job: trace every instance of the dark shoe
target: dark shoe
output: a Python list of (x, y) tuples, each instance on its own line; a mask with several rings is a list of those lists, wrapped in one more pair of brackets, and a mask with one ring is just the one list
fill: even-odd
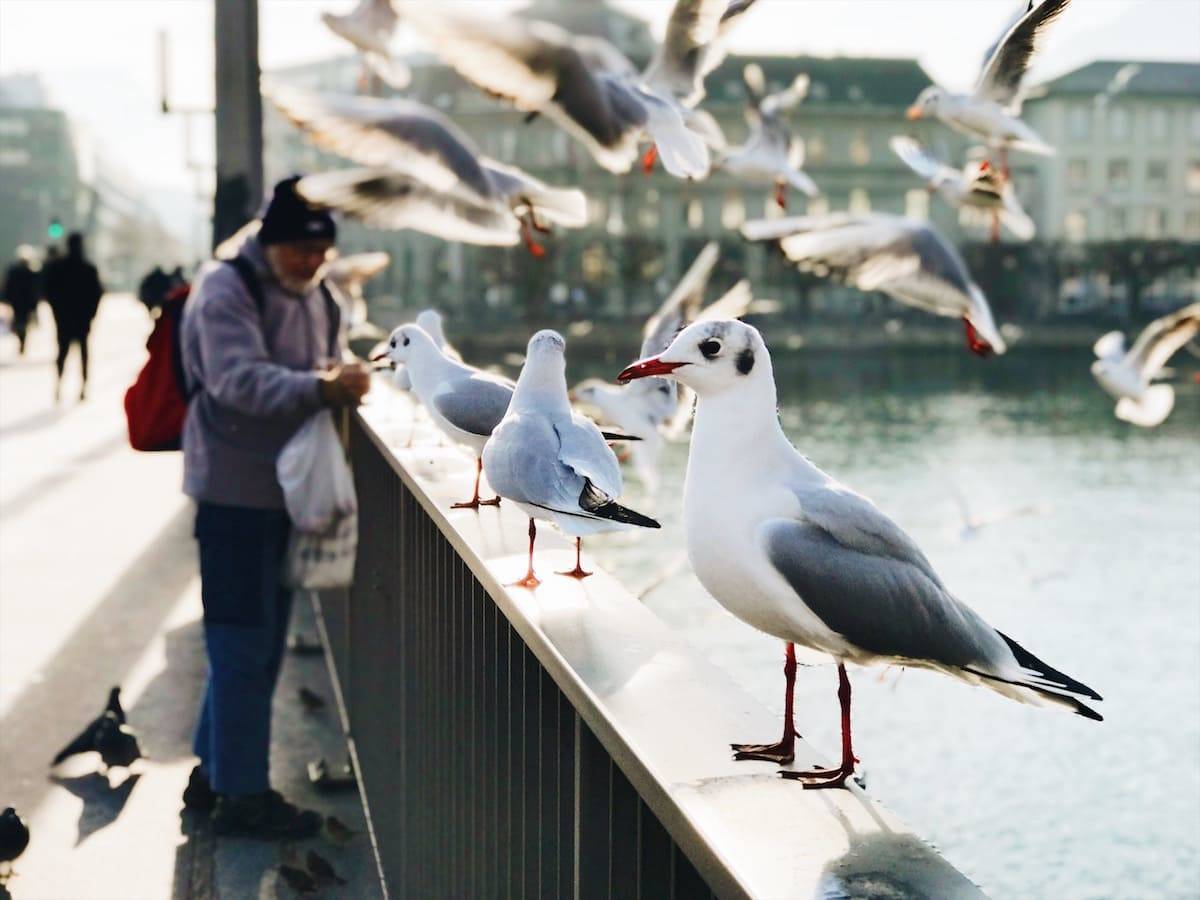
[(211, 821), (213, 832), (219, 835), (245, 837), (266, 840), (285, 839), (298, 840), (318, 835), (323, 823), (323, 817), (315, 811), (301, 809), (283, 799), (279, 793), (272, 790), (260, 794), (244, 795), (218, 795)]
[(183, 793), (183, 802), (186, 809), (202, 812), (211, 812), (216, 805), (217, 795), (212, 789), (208, 778), (198, 764), (192, 771), (187, 785)]

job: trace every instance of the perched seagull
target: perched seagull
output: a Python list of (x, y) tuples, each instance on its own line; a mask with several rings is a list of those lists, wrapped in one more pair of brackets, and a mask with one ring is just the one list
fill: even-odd
[[(441, 314), (434, 309), (430, 308), (419, 312), (415, 320), (415, 324), (424, 330), (433, 340), (439, 351), (455, 362), (462, 362), (462, 356), (453, 346), (449, 344), (444, 334)], [(400, 365), (394, 365), (393, 382), (398, 389), (408, 392), (412, 390), (412, 383), (406, 366)]]
[(742, 234), (750, 240), (777, 240), (785, 256), (802, 270), (822, 275), (833, 275), (863, 291), (881, 291), (901, 302), (938, 315), (963, 319), (969, 350), (981, 356), (1004, 353), (1007, 347), (995, 324), (985, 295), (971, 278), (959, 253), (942, 235), (926, 223), (886, 214), (853, 215), (844, 212), (820, 216), (748, 221), (742, 225)]
[(412, 390), (435, 424), (451, 441), (469, 447), (476, 455), (476, 474), (473, 497), (468, 501), (453, 504), (452, 508), (477, 509), (481, 506), (499, 505), (499, 497), (481, 501), (479, 492), (482, 469), (481, 455), (489, 437), (505, 415), (515, 386), (511, 380), (483, 371), (451, 358), (422, 327), (408, 323), (393, 330), (384, 353), (373, 357), (373, 361), (385, 358), (407, 370)]
[(555, 331), (542, 329), (529, 340), (526, 359), (505, 416), (483, 448), (483, 466), (491, 485), (499, 495), (512, 501), (529, 516), (529, 558), (526, 576), (515, 584), (532, 589), (540, 583), (532, 568), (537, 519), (553, 523), (562, 531), (576, 538), (576, 564), (573, 571), (558, 573), (581, 579), (591, 574), (581, 567), (582, 536), (636, 526), (659, 529), (659, 522), (616, 503), (623, 487), (618, 461), (599, 428), (587, 418), (571, 410), (565, 378), (565, 340)]
[(786, 190), (789, 185), (810, 197), (819, 194), (817, 186), (802, 169), (804, 158), (804, 143), (784, 121), (783, 114), (801, 102), (807, 94), (810, 77), (801, 73), (786, 89), (765, 95), (765, 80), (761, 67), (750, 63), (742, 72), (752, 102), (747, 108), (746, 115), (751, 131), (745, 143), (722, 158), (717, 167), (744, 180), (774, 184), (776, 202), (780, 208), (786, 208)]
[(392, 56), (389, 46), (397, 25), (398, 18), (390, 0), (361, 0), (350, 13), (341, 15), (325, 12), (321, 14), (321, 19), (330, 30), (352, 44), (360, 51), (367, 66), (392, 88), (399, 90), (407, 87), (411, 80), (411, 72), (406, 64)]
[(106, 770), (115, 767), (127, 768), (142, 755), (136, 733), (126, 725), (126, 715), (120, 702), (120, 688), (115, 686), (110, 691), (107, 703), (100, 716), (92, 721), (67, 745), (53, 759), (50, 765), (55, 766), (71, 756), (87, 752), (98, 752)]
[(1114, 413), (1119, 419), (1144, 427), (1153, 427), (1165, 420), (1174, 406), (1174, 389), (1168, 384), (1151, 384), (1153, 379), (1160, 376), (1164, 367), (1174, 353), (1194, 339), (1200, 331), (1200, 303), (1193, 303), (1150, 323), (1138, 337), (1132, 348), (1126, 350), (1124, 335), (1118, 331), (1109, 332), (1096, 341), (1094, 350), (1097, 360), (1091, 364), (1091, 372), (1101, 387), (1118, 401)]
[(390, 255), (382, 250), (337, 256), (325, 266), (324, 277), (338, 289), (333, 295), (342, 303), (342, 321), (346, 336), (353, 339), (380, 338), (386, 336), (380, 329), (369, 322), (367, 305), (362, 289), (363, 284), (386, 269), (390, 262)]
[(431, 48), (459, 74), (489, 94), (504, 99), (532, 117), (542, 113), (582, 143), (601, 166), (614, 173), (628, 173), (637, 157), (639, 141), (644, 139), (654, 144), (668, 173), (678, 177), (702, 178), (709, 169), (709, 154), (704, 140), (684, 123), (684, 108), (673, 96), (655, 91), (639, 74), (631, 62), (615, 46), (598, 37), (574, 35), (548, 22), (511, 16), (498, 19), (449, 13), (430, 4), (406, 3), (400, 14), (428, 39)]
[(933, 669), (1032, 705), (1064, 707), (1090, 719), (1102, 719), (1075, 695), (1100, 700), (1095, 691), (1046, 664), (994, 628), (948, 591), (912, 539), (867, 499), (840, 484), (795, 451), (778, 421), (776, 388), (770, 355), (757, 329), (736, 321), (711, 321), (688, 326), (663, 353), (630, 366), (618, 377), (623, 381), (650, 376), (670, 376), (696, 391), (698, 403), (684, 491), (684, 523), (689, 559), (702, 585), (728, 610), (752, 626), (786, 642), (784, 732), (774, 745), (733, 745), (738, 758), (791, 762), (796, 734), (792, 709), (796, 643), (830, 655), (838, 662), (842, 733), (842, 762), (837, 769), (781, 773), (814, 788), (843, 787), (855, 765), (850, 726), (850, 686), (844, 663), (913, 666)]
[(982, 212), (991, 220), (993, 241), (999, 240), (999, 231), (1001, 224), (1020, 240), (1031, 240), (1035, 234), (1036, 226), (1020, 204), (1011, 183), (986, 160), (970, 162), (961, 170), (954, 169), (937, 159), (911, 137), (898, 135), (892, 137), (889, 143), (896, 155), (913, 171), (927, 181), (928, 190), (937, 192), (955, 209), (968, 208)]
[(1045, 0), (1035, 7), (1031, 1), (1026, 11), (997, 43), (985, 63), (974, 91), (970, 94), (953, 94), (934, 84), (924, 89), (907, 112), (910, 120), (935, 116), (955, 129), (1000, 150), (1003, 156), (1001, 168), (1007, 173), (1007, 150), (1011, 148), (1051, 156), (1056, 151), (1019, 118), (1021, 103), (1021, 85), (1034, 54), (1043, 40), (1050, 24), (1065, 10), (1070, 0)]
[(269, 84), (264, 92), (286, 117), (305, 132), (314, 145), (349, 159), (364, 167), (305, 176), (296, 187), (307, 200), (344, 211), (380, 228), (409, 228), (450, 240), (489, 245), (514, 245), (521, 239), (534, 256), (544, 256), (544, 249), (533, 238), (535, 231), (547, 232), (551, 223), (575, 229), (587, 223), (587, 200), (581, 190), (552, 188), (517, 168), (484, 157), (469, 136), (439, 112), (413, 100), (317, 94), (278, 84)]
[[(635, 471), (650, 493), (655, 493), (658, 483), (658, 465), (665, 437), (676, 437), (686, 425), (692, 406), (690, 392), (683, 398), (672, 379), (648, 378), (629, 385), (614, 385), (591, 377), (572, 389), (572, 398), (595, 409), (603, 422), (617, 426), (623, 432), (641, 439), (628, 448)], [(640, 357), (644, 358), (663, 351), (682, 328), (694, 321), (711, 318), (737, 318), (746, 313), (753, 299), (748, 283), (742, 280), (716, 302), (701, 310), (705, 291), (719, 254), (718, 244), (710, 241), (698, 255), (673, 291), (644, 326)]]

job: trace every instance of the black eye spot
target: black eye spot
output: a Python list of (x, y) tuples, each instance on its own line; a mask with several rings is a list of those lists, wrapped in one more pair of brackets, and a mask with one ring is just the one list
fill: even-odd
[(657, 389), (665, 395), (669, 395), (671, 392), (670, 385), (662, 385)]
[(410, 340), (406, 335), (403, 340), (403, 345), (407, 347), (410, 343)]
[(721, 345), (719, 341), (711, 339), (706, 339), (699, 344), (699, 350), (704, 357), (711, 359), (718, 355), (721, 349)]
[(736, 360), (736, 367), (738, 372), (743, 375), (749, 374), (753, 367), (755, 362), (754, 351), (749, 348), (745, 348), (739, 353)]
[(396, 342), (395, 338), (392, 338), (389, 343), (389, 346), (394, 349), (396, 346)]

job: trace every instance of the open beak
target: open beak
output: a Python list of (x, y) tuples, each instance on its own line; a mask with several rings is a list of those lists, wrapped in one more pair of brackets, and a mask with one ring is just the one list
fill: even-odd
[(618, 382), (623, 384), (636, 379), (655, 376), (664, 376), (687, 364), (686, 362), (666, 362), (657, 357), (651, 357), (635, 363), (623, 370), (617, 377)]
[(382, 351), (377, 353), (370, 356), (369, 359), (370, 362), (379, 362), (387, 359), (387, 351)]
[(909, 120), (918, 120), (923, 118), (923, 114), (921, 109), (919, 106), (913, 105), (908, 108), (906, 112), (906, 118)]

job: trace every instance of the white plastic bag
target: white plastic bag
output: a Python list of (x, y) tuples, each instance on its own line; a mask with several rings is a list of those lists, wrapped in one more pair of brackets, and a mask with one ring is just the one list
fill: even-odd
[(346, 587), (352, 585), (357, 543), (357, 514), (339, 516), (326, 532), (316, 533), (292, 530), (283, 576), (284, 583), (289, 587), (316, 590)]
[(311, 534), (320, 534), (328, 531), (339, 519), (357, 514), (357, 506), (353, 478), (329, 410), (322, 410), (309, 418), (296, 432), (279, 453), (276, 465), (278, 479), (284, 494), (286, 507), (295, 530)]

